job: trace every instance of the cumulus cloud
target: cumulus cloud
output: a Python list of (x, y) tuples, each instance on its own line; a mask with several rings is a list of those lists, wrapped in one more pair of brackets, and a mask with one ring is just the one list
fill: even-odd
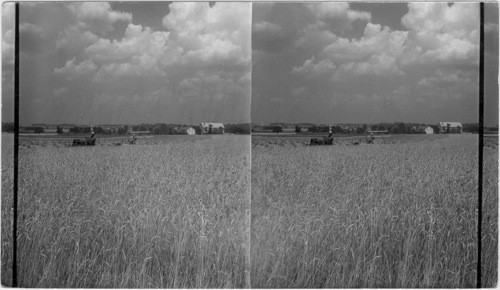
[(167, 30), (172, 31), (172, 37), (179, 45), (186, 56), (193, 61), (199, 61), (207, 63), (211, 62), (232, 61), (238, 61), (245, 65), (250, 63), (250, 43), (249, 41), (251, 20), (248, 11), (250, 7), (247, 3), (218, 3), (215, 6), (211, 7), (205, 3), (183, 3), (179, 2), (169, 5), (170, 13), (163, 18), (163, 24)]
[(105, 34), (105, 33), (113, 30), (113, 26), (117, 21), (132, 22), (132, 14), (111, 10), (110, 4), (106, 2), (75, 2), (68, 5), (69, 10), (72, 11), (78, 22), (79, 27), (87, 29), (98, 34)]
[[(321, 5), (309, 4), (310, 9), (315, 12), (316, 17), (322, 22), (324, 18), (334, 18), (345, 23), (351, 23), (357, 20), (367, 21), (363, 34), (359, 39), (345, 37), (331, 33), (324, 25), (309, 26), (296, 44), (303, 46), (315, 41), (323, 43), (327, 42), (323, 48), (313, 54), (319, 64), (324, 64), (327, 60), (336, 64), (335, 68), (329, 70), (334, 81), (345, 81), (354, 76), (372, 75), (383, 76), (400, 76), (405, 75), (405, 69), (413, 69), (415, 65), (425, 66), (446, 65), (475, 65), (478, 61), (478, 16), (477, 5), (468, 3), (456, 3), (450, 6), (445, 3), (408, 3), (409, 11), (400, 21), (409, 31), (393, 30), (386, 26), (370, 23), (370, 14), (350, 10), (348, 3), (322, 3)], [(302, 66), (294, 68), (292, 72), (316, 72), (310, 58)], [(347, 30), (352, 28), (345, 24), (342, 29)], [(314, 77), (313, 73), (308, 77)]]
[(385, 76), (390, 75), (404, 75), (404, 72), (399, 68), (398, 59), (400, 57), (408, 32), (395, 31), (391, 31), (389, 27), (382, 27), (381, 25), (368, 23), (365, 28), (364, 34), (359, 40), (337, 37), (321, 51), (319, 57), (323, 59), (316, 64), (312, 64), (312, 59), (307, 60), (303, 66), (294, 68), (292, 72), (305, 74), (310, 78), (314, 78), (319, 75), (330, 74), (333, 80), (339, 81), (348, 80), (352, 76), (373, 75)]
[(296, 74), (302, 75), (307, 78), (315, 78), (322, 75), (330, 75), (335, 72), (336, 66), (331, 59), (324, 59), (317, 63), (314, 63), (314, 56), (313, 58), (306, 60), (302, 66), (298, 67), (294, 67), (292, 72)]
[(69, 80), (76, 80), (80, 78), (88, 76), (93, 74), (97, 69), (96, 65), (90, 60), (86, 60), (77, 64), (76, 63), (76, 59), (73, 59), (65, 63), (64, 67), (55, 69), (54, 74), (62, 76)]
[(348, 2), (324, 2), (320, 3), (308, 4), (307, 6), (314, 16), (317, 21), (315, 26), (321, 29), (328, 29), (332, 31), (343, 31), (352, 29), (352, 24), (357, 21), (365, 21), (369, 22), (371, 19), (371, 14), (367, 12), (352, 10)]
[(76, 25), (71, 25), (65, 29), (62, 36), (56, 40), (56, 48), (65, 52), (72, 55), (76, 54), (86, 47), (96, 42), (99, 38), (98, 36), (90, 31), (81, 29)]
[[(206, 3), (178, 3), (169, 4), (170, 11), (163, 19), (164, 30), (154, 30), (150, 27), (132, 23), (128, 14), (110, 10), (108, 5), (100, 5), (96, 7), (69, 6), (80, 23), (70, 25), (60, 34), (56, 44), (57, 48), (72, 56), (61, 66), (52, 69), (56, 77), (70, 81), (76, 80), (89, 84), (98, 96), (104, 96), (111, 101), (113, 95), (134, 99), (139, 98), (136, 102), (157, 103), (159, 97), (179, 99), (170, 105), (175, 106), (189, 100), (193, 102), (200, 102), (200, 110), (206, 102), (234, 102), (235, 106), (242, 106), (250, 96), (250, 23), (250, 5), (246, 3), (218, 3), (211, 7)], [(121, 37), (112, 39), (102, 32), (110, 31), (117, 21), (129, 22)], [(91, 25), (96, 17), (104, 19), (107, 24), (97, 29)], [(134, 100), (128, 100), (126, 108), (130, 109)], [(242, 118), (241, 110), (235, 109), (241, 115), (232, 118)]]
[(479, 36), (479, 14), (478, 5), (474, 3), (455, 3), (451, 7), (445, 3), (409, 3), (409, 11), (402, 19), (402, 24), (412, 31), (409, 47), (418, 48), (420, 53), (419, 63), (435, 64), (436, 62), (441, 63), (465, 63), (474, 64), (478, 62)]
[(148, 27), (144, 28), (140, 25), (129, 24), (126, 29), (124, 37), (120, 40), (100, 39), (85, 49), (86, 57), (90, 59), (100, 67), (97, 74), (93, 79), (94, 82), (120, 81), (124, 77), (136, 76), (147, 77), (155, 76), (158, 77), (164, 77), (167, 75), (162, 71), (161, 64), (162, 58), (170, 57), (175, 58), (175, 54), (170, 53), (168, 45), (169, 37), (169, 32), (158, 31), (154, 32)]
[(261, 22), (254, 23), (253, 26), (253, 33), (257, 33), (266, 32), (272, 34), (276, 34), (281, 32), (283, 30), (282, 29), (279, 25), (266, 21), (259, 21)]
[(477, 82), (477, 75), (469, 72), (459, 71), (458, 70), (452, 71), (447, 71), (439, 69), (430, 76), (424, 77), (418, 81), (417, 85), (424, 87), (434, 87), (444, 85), (448, 86), (461, 87), (466, 88), (470, 82)]

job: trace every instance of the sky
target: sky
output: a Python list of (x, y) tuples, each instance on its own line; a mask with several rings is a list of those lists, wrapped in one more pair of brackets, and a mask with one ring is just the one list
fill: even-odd
[[(251, 93), (251, 3), (214, 3), (210, 2), (187, 3), (147, 2), (65, 2), (20, 3), (20, 124), (25, 125), (36, 123), (109, 124), (167, 123), (198, 124), (202, 122), (250, 123)], [(2, 13), (2, 121), (13, 121), (14, 7), (12, 3), (4, 3)]]
[[(466, 123), (479, 122), (479, 3), (341, 3), (324, 2), (320, 3), (253, 3), (252, 40), (252, 121), (258, 123), (284, 122), (291, 123), (305, 122), (335, 124), (346, 123), (411, 122), (431, 124), (441, 121), (457, 121)], [(485, 125), (498, 125), (498, 4), (486, 4), (485, 14)]]
[[(21, 2), (20, 25), (21, 56), (20, 69), (20, 121), (22, 125), (37, 123), (106, 124), (167, 123), (196, 124), (202, 122), (244, 123), (299, 122), (328, 123), (418, 122), (431, 124), (440, 121), (478, 122), (479, 8), (478, 3), (359, 3), (337, 2), (308, 3), (136, 2)], [(498, 125), (498, 4), (485, 4), (485, 125)], [(13, 121), (14, 5), (4, 2), (2, 13), (2, 121)]]

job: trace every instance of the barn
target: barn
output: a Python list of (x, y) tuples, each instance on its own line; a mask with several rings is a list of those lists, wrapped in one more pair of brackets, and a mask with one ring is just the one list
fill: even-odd
[(462, 129), (463, 127), (461, 123), (459, 122), (439, 122), (438, 126), (439, 126), (440, 133), (462, 133)]
[(224, 134), (224, 125), (221, 123), (202, 123), (200, 124), (201, 134)]
[(174, 131), (176, 134), (189, 135), (195, 135), (196, 133), (194, 128), (186, 126), (179, 126), (181, 127), (176, 127), (175, 126)]

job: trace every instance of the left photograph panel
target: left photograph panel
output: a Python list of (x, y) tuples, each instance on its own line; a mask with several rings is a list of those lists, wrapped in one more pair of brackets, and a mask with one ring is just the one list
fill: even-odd
[[(13, 268), (17, 269), (18, 287), (68, 288), (249, 288), (249, 233), (251, 152), (250, 127), (251, 87), (251, 3), (213, 2), (20, 2), (19, 10), (19, 112), (14, 111), (15, 4), (8, 2), (2, 5), (2, 123), (1, 260), (2, 286), (12, 286)], [(14, 180), (14, 114), (19, 116), (18, 198), (17, 219), (13, 214)], [(17, 241), (17, 264), (13, 265), (13, 239)], [(12, 232), (14, 222), (17, 226), (17, 233)]]

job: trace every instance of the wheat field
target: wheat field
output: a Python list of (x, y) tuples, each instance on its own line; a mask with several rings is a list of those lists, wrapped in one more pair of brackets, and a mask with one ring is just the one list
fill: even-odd
[[(25, 146), (29, 140), (21, 140), (19, 156), (18, 285), (22, 287), (41, 287), (158, 288), (221, 288), (246, 287), (249, 282), (248, 270), (250, 187), (250, 136), (214, 136), (213, 138), (191, 139), (186, 138), (186, 142), (160, 142), (156, 145), (75, 147)], [(3, 146), (2, 181), (2, 285), (9, 285), (11, 272), (11, 216), (12, 196), (7, 189), (12, 186), (11, 163), (9, 146)]]
[[(253, 287), (276, 288), (325, 288), (422, 287), (476, 287), (477, 246), (477, 196), (478, 142), (477, 135), (422, 137), (399, 142), (387, 142), (361, 146), (342, 145), (313, 147), (303, 146), (263, 146), (263, 139), (253, 139), (252, 158), (252, 180), (251, 283)], [(489, 274), (483, 278), (491, 286), (496, 282), (496, 259), (496, 242), (497, 210), (493, 202), (497, 201), (496, 190), (485, 191), (489, 206), (484, 214), (495, 216), (487, 222), (489, 252), (482, 257)], [(493, 169), (492, 157), (485, 165)]]
[[(65, 148), (65, 139), (21, 138), (19, 169), (18, 267), (19, 285), (23, 287), (176, 288), (242, 288), (395, 287), (475, 287), (477, 255), (477, 135), (447, 136), (400, 136), (376, 140), (374, 145), (351, 146), (351, 140), (337, 140), (334, 146), (306, 146), (307, 138), (285, 137), (220, 136), (191, 138), (181, 136), (144, 140), (135, 146), (113, 146), (113, 139), (93, 147)], [(498, 226), (498, 140), (489, 138), (484, 147), (482, 274), (483, 286), (492, 287), (497, 284)], [(2, 285), (11, 285), (12, 241), (12, 135), (2, 135)]]

